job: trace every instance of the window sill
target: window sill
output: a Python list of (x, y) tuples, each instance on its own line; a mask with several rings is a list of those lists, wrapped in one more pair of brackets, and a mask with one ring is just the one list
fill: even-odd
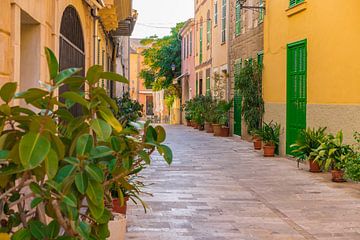
[(287, 9), (286, 12), (288, 17), (290, 17), (301, 12), (302, 12), (306, 10), (308, 6), (307, 1), (305, 1), (303, 2), (298, 4)]

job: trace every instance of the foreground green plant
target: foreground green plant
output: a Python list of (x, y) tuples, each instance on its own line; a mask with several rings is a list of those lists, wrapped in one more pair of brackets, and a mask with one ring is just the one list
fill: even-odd
[[(102, 66), (94, 66), (89, 69), (85, 77), (73, 76), (81, 70), (73, 68), (59, 72), (59, 65), (52, 51), (46, 48), (46, 54), (49, 68), (50, 82), (42, 83), (43, 89), (33, 88), (21, 93), (15, 94), (17, 87), (16, 83), (6, 83), (0, 90), (0, 96), (4, 103), (0, 107), (0, 207), (1, 225), (0, 232), (11, 234), (13, 240), (26, 239), (105, 239), (109, 237), (108, 223), (112, 217), (111, 211), (104, 206), (110, 197), (110, 188), (115, 183), (128, 191), (136, 191), (136, 187), (128, 181), (129, 177), (139, 174), (151, 161), (150, 154), (157, 150), (169, 165), (172, 161), (172, 153), (169, 147), (162, 144), (166, 137), (164, 129), (160, 127), (155, 128), (147, 124), (134, 124), (135, 128), (128, 128), (120, 123), (115, 116), (119, 110), (116, 102), (107, 96), (105, 89), (98, 86), (101, 79), (127, 83), (125, 78), (117, 74), (103, 71)], [(83, 116), (73, 116), (69, 110), (74, 104), (79, 104), (83, 112)], [(59, 96), (66, 101), (61, 103), (56, 95), (59, 88), (66, 84), (71, 90)], [(27, 107), (11, 105), (13, 99), (25, 100)], [(86, 84), (85, 92), (79, 90)]]
[(300, 131), (299, 136), (295, 144), (293, 144), (290, 146), (293, 150), (292, 152), (296, 158), (300, 161), (304, 161), (313, 160), (317, 157), (318, 153), (317, 149), (319, 148), (321, 144), (324, 141), (326, 134), (325, 135), (326, 127), (322, 128), (321, 127), (317, 129), (315, 129), (307, 128)]
[(277, 148), (278, 148), (280, 140), (279, 141), (281, 128), (280, 124), (272, 122), (266, 123), (264, 121), (263, 125), (262, 130), (258, 132), (258, 134), (265, 144), (266, 145), (270, 146), (274, 146)]
[(354, 153), (352, 149), (349, 145), (343, 143), (343, 132), (339, 131), (335, 136), (332, 134), (327, 135), (317, 150), (317, 155), (315, 159), (321, 165), (323, 165), (325, 171), (328, 171), (330, 168), (334, 170), (344, 170), (346, 165), (347, 160), (351, 157)]

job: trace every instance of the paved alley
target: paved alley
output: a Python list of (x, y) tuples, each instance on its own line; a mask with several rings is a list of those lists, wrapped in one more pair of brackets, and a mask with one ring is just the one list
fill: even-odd
[(144, 190), (153, 193), (154, 197), (145, 197), (150, 209), (146, 215), (141, 207), (131, 206), (128, 213), (128, 230), (127, 239), (146, 240), (253, 240), (257, 239), (286, 240), (293, 240), (307, 239), (331, 240), (360, 239), (360, 193), (353, 188), (349, 188), (345, 185), (332, 183), (322, 174), (313, 174), (298, 168), (296, 162), (281, 158), (264, 159), (260, 152), (254, 151), (250, 143), (233, 138), (218, 138), (206, 133), (183, 126), (167, 126), (168, 139), (167, 144), (174, 150), (174, 162), (170, 168), (162, 161), (154, 160), (153, 165), (145, 171), (146, 183), (154, 183)]

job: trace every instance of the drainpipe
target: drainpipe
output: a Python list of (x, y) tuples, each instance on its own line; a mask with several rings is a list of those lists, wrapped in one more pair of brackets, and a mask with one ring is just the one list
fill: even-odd
[(98, 24), (99, 16), (97, 16), (97, 8), (93, 8), (92, 10), (91, 8), (91, 14), (93, 18), (93, 65), (98, 64), (96, 60), (97, 58), (97, 50), (98, 32), (98, 27), (97, 29)]

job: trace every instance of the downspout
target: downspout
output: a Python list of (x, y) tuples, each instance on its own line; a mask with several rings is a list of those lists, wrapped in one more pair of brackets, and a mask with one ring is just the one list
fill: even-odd
[(97, 53), (97, 48), (98, 34), (97, 27), (98, 23), (98, 19), (99, 17), (97, 15), (97, 8), (93, 8), (92, 10), (91, 8), (91, 14), (93, 18), (93, 64), (96, 65), (97, 63), (96, 59)]

